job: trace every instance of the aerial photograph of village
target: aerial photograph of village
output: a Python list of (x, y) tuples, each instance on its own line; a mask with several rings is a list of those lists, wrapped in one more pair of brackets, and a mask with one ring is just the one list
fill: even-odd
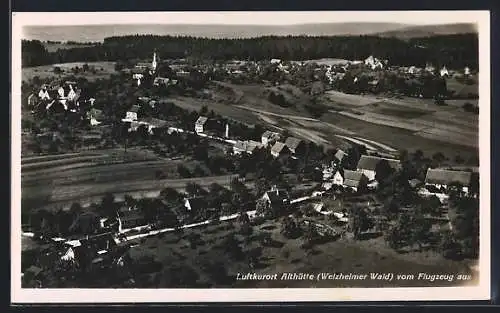
[(473, 283), (478, 274), (479, 242), (479, 64), (478, 31), (475, 24), (338, 22), (271, 24), (261, 19), (261, 24), (195, 25), (177, 23), (109, 25), (24, 26), (21, 39), (22, 76), (21, 95), (21, 288), (277, 288), (446, 287)]

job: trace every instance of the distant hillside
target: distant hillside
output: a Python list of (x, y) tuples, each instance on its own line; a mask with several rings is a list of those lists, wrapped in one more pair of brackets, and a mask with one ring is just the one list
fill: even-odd
[(360, 35), (391, 31), (407, 27), (409, 25), (393, 23), (375, 23), (353, 22), (351, 23), (330, 23), (283, 25), (279, 26), (267, 25), (224, 25), (220, 24), (206, 25), (173, 24), (165, 25), (149, 25), (145, 24), (139, 25), (97, 25), (65, 26), (26, 26), (23, 30), (23, 39), (46, 41), (66, 41), (89, 42), (102, 41), (107, 37), (111, 37), (131, 35), (156, 35), (187, 36), (211, 38), (249, 38), (265, 36), (298, 36), (302, 35), (315, 36)]
[(405, 27), (400, 29), (382, 32), (374, 33), (381, 37), (395, 37), (399, 39), (410, 39), (415, 38), (428, 37), (438, 35), (449, 35), (471, 33), (477, 33), (477, 26), (474, 24), (462, 24), (457, 24), (435, 25), (415, 26)]

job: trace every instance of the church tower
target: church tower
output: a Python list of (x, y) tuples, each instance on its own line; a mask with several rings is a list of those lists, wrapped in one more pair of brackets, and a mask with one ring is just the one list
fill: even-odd
[(157, 58), (156, 51), (154, 51), (153, 56), (152, 67), (152, 71), (155, 72), (157, 68)]

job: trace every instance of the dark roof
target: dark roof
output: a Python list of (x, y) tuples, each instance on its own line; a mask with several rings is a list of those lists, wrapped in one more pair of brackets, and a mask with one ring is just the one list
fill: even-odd
[(290, 150), (294, 151), (302, 142), (303, 141), (294, 137), (288, 137), (285, 142), (285, 144)]
[(377, 165), (380, 161), (385, 160), (388, 162), (390, 167), (394, 169), (399, 169), (401, 166), (400, 161), (395, 159), (381, 158), (381, 157), (362, 155), (358, 163), (357, 168), (359, 170), (370, 170), (374, 171)]
[(338, 149), (334, 156), (338, 161), (342, 161), (346, 154), (343, 150), (339, 149), (339, 151)]
[(271, 205), (282, 205), (286, 199), (287, 201), (289, 197), (287, 191), (283, 189), (273, 189), (275, 190), (270, 190), (266, 192), (266, 194), (269, 198), (271, 203)]
[(136, 105), (132, 105), (132, 107), (127, 111), (129, 112), (133, 112), (137, 113), (139, 111), (140, 107)]
[(283, 143), (281, 142), (277, 142), (272, 146), (271, 151), (275, 153), (281, 153), (286, 147), (287, 146)]
[(259, 142), (254, 141), (250, 140), (246, 140), (248, 141), (236, 141), (235, 145), (234, 143), (234, 148), (244, 151), (248, 152), (252, 152), (256, 149), (261, 147), (263, 145)]
[(457, 182), (465, 186), (469, 186), (471, 182), (472, 174), (471, 172), (457, 171), (438, 169), (428, 169), (426, 177), (425, 182), (429, 184), (442, 184), (449, 185), (450, 183)]
[(359, 187), (360, 183), (362, 180), (364, 176), (364, 174), (360, 172), (349, 170), (344, 170), (343, 174), (344, 180), (344, 185), (350, 187)]
[(121, 223), (125, 222), (139, 220), (144, 219), (144, 214), (139, 210), (130, 210), (128, 211), (124, 211), (119, 213), (120, 220), (123, 222)]

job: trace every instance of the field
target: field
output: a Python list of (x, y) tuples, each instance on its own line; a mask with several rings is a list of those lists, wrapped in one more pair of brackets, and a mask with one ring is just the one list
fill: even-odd
[[(84, 77), (88, 80), (91, 81), (95, 80), (99, 78), (103, 79), (109, 77), (111, 74), (116, 73), (114, 65), (115, 65), (115, 62), (73, 62), (69, 63), (56, 64), (33, 67), (28, 67), (22, 68), (22, 81), (30, 81), (33, 77), (37, 76), (41, 79), (51, 78), (54, 77), (59, 77), (60, 75), (64, 75), (75, 74), (72, 72), (72, 68), (78, 67), (81, 71), (74, 75)], [(81, 70), (83, 66), (84, 64), (88, 64), (90, 68), (95, 68), (95, 72), (89, 71), (84, 72)], [(62, 74), (58, 74), (54, 73), (54, 67), (59, 67), (63, 72)]]
[[(80, 202), (84, 205), (99, 201), (102, 196), (108, 192), (113, 193), (119, 200), (126, 194), (137, 196), (157, 196), (162, 189), (168, 187), (183, 189), (188, 182), (196, 182), (205, 187), (214, 182), (224, 185), (228, 185), (230, 181), (230, 176), (226, 175), (210, 177), (182, 179), (178, 175), (177, 166), (181, 164), (191, 169), (198, 165), (197, 161), (179, 159), (175, 160), (158, 158), (149, 152), (130, 149), (126, 154), (122, 151), (116, 150), (105, 150), (94, 152), (34, 157), (23, 159), (21, 172), (22, 196), (22, 204), (27, 206), (22, 210), (29, 210), (34, 207), (51, 209), (70, 206), (72, 202)], [(161, 180), (156, 177), (158, 172), (162, 172)]]
[[(367, 279), (363, 280), (280, 280), (235, 280), (238, 273), (274, 274), (291, 273), (310, 273), (315, 275), (321, 273), (367, 274), (374, 273), (417, 274), (421, 272), (432, 274), (471, 274), (465, 263), (448, 261), (435, 254), (428, 252), (417, 252), (405, 254), (398, 254), (386, 246), (382, 238), (356, 242), (349, 239), (340, 239), (316, 245), (310, 252), (301, 247), (303, 238), (291, 239), (285, 238), (280, 232), (280, 226), (274, 221), (269, 221), (254, 227), (251, 235), (238, 234), (239, 226), (235, 223), (225, 222), (200, 228), (186, 229), (183, 234), (166, 233), (164, 236), (148, 238), (132, 249), (131, 253), (137, 257), (150, 255), (162, 265), (162, 271), (155, 273), (153, 269), (141, 279), (149, 287), (167, 287), (169, 269), (181, 266), (195, 272), (199, 286), (214, 287), (255, 288), (302, 288), (315, 287), (320, 288), (343, 287), (437, 287), (457, 285), (457, 282), (416, 280), (404, 280), (384, 281)], [(224, 241), (233, 232), (244, 251), (261, 250), (259, 258), (252, 269), (245, 260), (232, 259), (225, 250)], [(214, 276), (213, 263), (224, 269), (226, 279), (220, 278), (213, 286)], [(260, 240), (265, 235), (271, 236), (274, 245), (263, 245)], [(194, 245), (189, 237), (199, 237)]]

